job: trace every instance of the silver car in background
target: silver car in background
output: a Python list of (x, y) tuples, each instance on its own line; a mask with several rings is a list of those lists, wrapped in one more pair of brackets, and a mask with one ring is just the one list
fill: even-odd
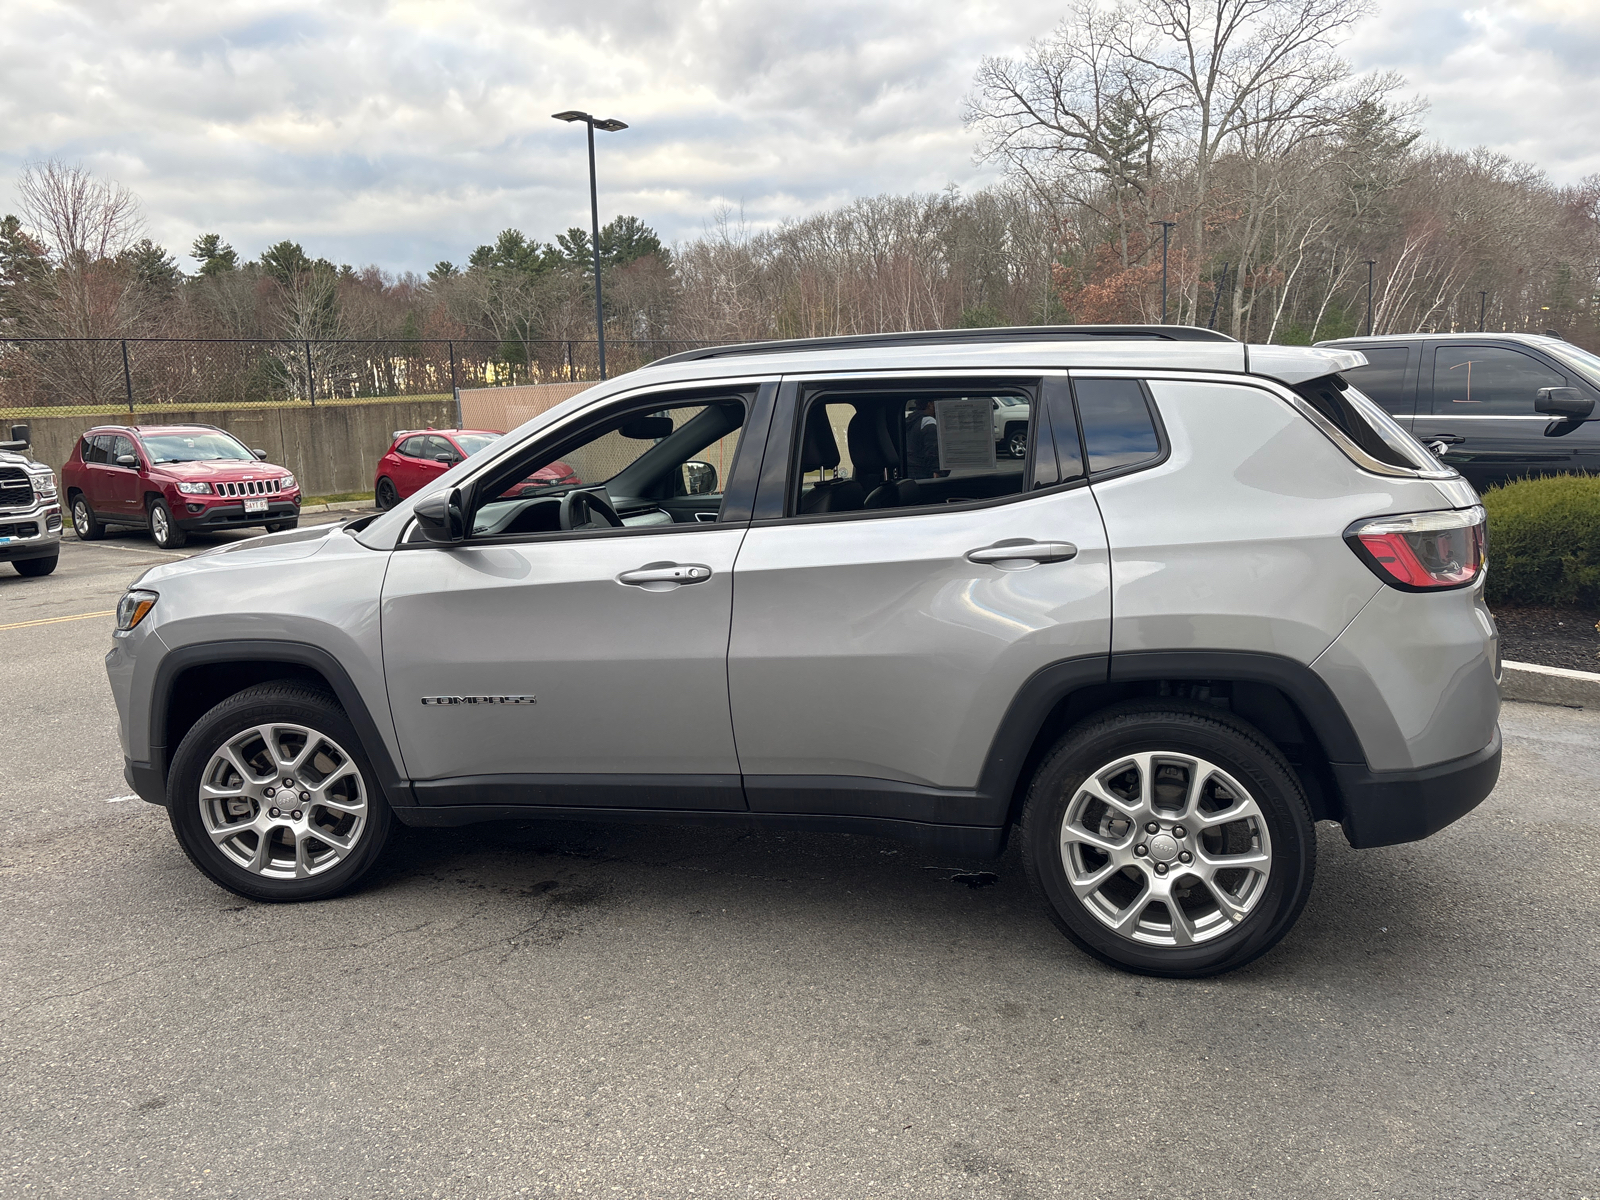
[[(902, 838), (944, 855), (997, 855), (1016, 836), (1024, 866), (1056, 925), (1085, 951), (1135, 972), (1200, 977), (1249, 963), (1289, 932), (1311, 891), (1318, 821), (1336, 821), (1356, 848), (1418, 840), (1468, 812), (1495, 786), (1500, 756), (1495, 628), (1483, 600), (1484, 513), (1473, 490), (1339, 375), (1365, 361), (1354, 351), (1248, 346), (1207, 331), (1165, 327), (1064, 327), (884, 335), (692, 350), (599, 385), (538, 417), (388, 512), (342, 526), (262, 537), (149, 570), (124, 599), (108, 664), (131, 786), (168, 815), (193, 863), (223, 887), (260, 900), (317, 900), (349, 887), (373, 866), (394, 821), (421, 827), (534, 816), (834, 830)], [(1029, 413), (1022, 458), (996, 455), (993, 397)], [(584, 482), (511, 489), (559, 459)], [(937, 432), (914, 457), (907, 430)]]

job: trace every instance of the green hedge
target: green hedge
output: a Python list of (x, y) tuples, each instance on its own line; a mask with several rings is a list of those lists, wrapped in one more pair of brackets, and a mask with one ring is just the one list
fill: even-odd
[(1483, 497), (1489, 528), (1487, 598), (1491, 604), (1532, 605), (1600, 604), (1600, 475), (1567, 475), (1525, 480), (1490, 489)]

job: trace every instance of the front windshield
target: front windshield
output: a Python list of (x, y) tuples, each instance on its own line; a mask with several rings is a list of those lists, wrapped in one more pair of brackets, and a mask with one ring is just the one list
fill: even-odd
[(1600, 387), (1600, 357), (1571, 343), (1561, 343), (1550, 342), (1542, 344), (1543, 348), (1577, 372), (1592, 386)]
[(483, 434), (456, 434), (453, 439), (464, 454), (470, 457), (485, 449), (498, 440), (499, 435)]
[(207, 431), (187, 434), (144, 435), (141, 440), (153, 463), (177, 463), (211, 461), (255, 461), (255, 456), (236, 439), (219, 431)]

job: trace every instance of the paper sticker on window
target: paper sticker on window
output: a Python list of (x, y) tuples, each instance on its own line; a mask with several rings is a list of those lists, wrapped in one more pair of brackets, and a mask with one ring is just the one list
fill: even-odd
[(996, 469), (996, 450), (993, 431), (993, 403), (989, 397), (939, 400), (935, 402), (938, 431), (939, 462), (941, 470), (975, 469), (992, 471)]

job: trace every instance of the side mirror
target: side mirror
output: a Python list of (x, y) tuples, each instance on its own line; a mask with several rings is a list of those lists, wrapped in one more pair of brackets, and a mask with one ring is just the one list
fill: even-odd
[(426, 498), (414, 507), (413, 514), (424, 537), (431, 543), (449, 545), (461, 542), (465, 536), (465, 516), (460, 489), (451, 489)]
[(715, 494), (717, 488), (718, 479), (716, 470), (711, 464), (700, 461), (690, 461), (685, 463), (683, 468), (686, 494), (693, 495)]
[(19, 452), (26, 451), (31, 443), (31, 433), (30, 426), (24, 423), (11, 425), (9, 431), (9, 440), (0, 444), (0, 449)]
[(435, 461), (444, 464), (454, 464), (460, 461), (456, 456), (446, 453), (442, 453), (435, 456)]
[(136, 468), (138, 465), (138, 460), (135, 455), (127, 454), (119, 456), (116, 460), (116, 465), (126, 468)]
[(268, 456), (266, 450), (257, 448), (251, 451), (257, 460), (265, 461)]
[(1536, 412), (1564, 418), (1581, 420), (1589, 418), (1594, 408), (1594, 400), (1584, 396), (1579, 389), (1572, 387), (1551, 387), (1541, 389), (1537, 392), (1534, 407)]

